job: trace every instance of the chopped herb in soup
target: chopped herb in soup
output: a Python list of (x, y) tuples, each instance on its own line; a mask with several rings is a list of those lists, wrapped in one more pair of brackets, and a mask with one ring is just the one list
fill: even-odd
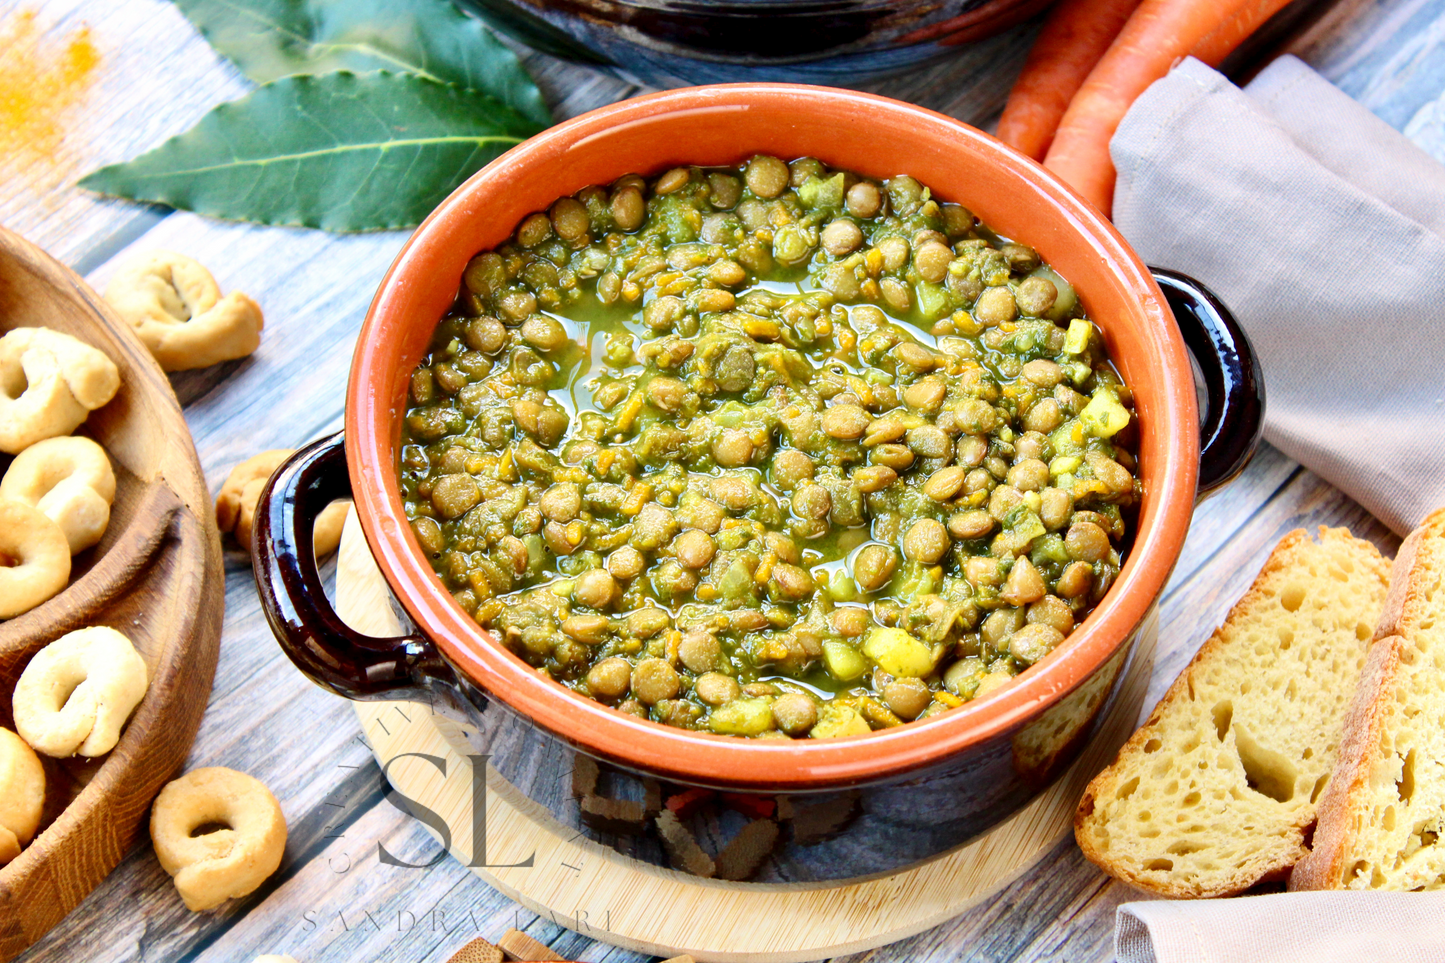
[(519, 657), (581, 694), (658, 723), (741, 736), (780, 738), (861, 734), (947, 711), (1002, 685), (1062, 644), (1115, 580), (1138, 498), (1131, 400), (1071, 286), (1026, 245), (1006, 241), (907, 175), (880, 182), (804, 160), (757, 156), (736, 169), (684, 168), (584, 189), (523, 220), (509, 242), (470, 261), (457, 299), (411, 378), (400, 471), (413, 532), (457, 602)]

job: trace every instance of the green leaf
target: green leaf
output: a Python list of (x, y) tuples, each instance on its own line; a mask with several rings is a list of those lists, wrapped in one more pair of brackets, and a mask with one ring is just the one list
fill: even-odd
[(97, 170), (79, 182), (82, 187), (135, 200), (157, 202), (216, 217), (276, 225), (305, 226), (343, 232), (413, 227), (470, 174), (538, 130), (537, 125), (483, 94), (405, 74), (379, 71), (362, 75), (345, 72), (283, 78), (262, 87), (242, 99), (216, 107), (192, 129), (133, 161)]
[(321, 74), (342, 69), (360, 73), (381, 69), (408, 73), (486, 93), (542, 127), (553, 121), (538, 90), (512, 51), (496, 39), (480, 21), (464, 14), (447, 0), (173, 0), (187, 18), (202, 32), (211, 46), (234, 63), (250, 79), (261, 85), (294, 74)]

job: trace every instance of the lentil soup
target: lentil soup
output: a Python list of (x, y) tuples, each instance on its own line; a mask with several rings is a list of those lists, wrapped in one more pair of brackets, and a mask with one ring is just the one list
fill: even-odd
[(880, 182), (804, 160), (759, 156), (736, 168), (674, 168), (649, 181), (629, 174), (608, 187), (588, 187), (523, 220), (509, 242), (470, 261), (456, 300), (411, 379), (400, 466), (404, 502), (416, 537), (457, 602), (519, 657), (581, 694), (657, 722), (731, 735), (778, 738), (859, 734), (947, 711), (1004, 684), (1064, 642), (1117, 576), (1139, 497), (1132, 402), (1070, 285), (1025, 245), (1006, 241), (905, 174)]

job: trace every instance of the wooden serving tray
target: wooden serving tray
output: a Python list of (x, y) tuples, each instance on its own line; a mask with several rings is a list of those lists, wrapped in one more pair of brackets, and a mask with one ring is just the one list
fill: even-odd
[[(74, 557), (71, 586), (44, 604), (0, 625), (0, 725), (14, 729), (10, 706), (14, 685), (34, 652), (80, 626), (109, 625), (128, 637), (148, 663), (151, 685), (112, 752), (96, 760), (45, 758), (47, 794), (42, 830), (17, 859), (0, 869), (0, 963), (12, 959), (63, 919), (120, 861), (135, 840), (156, 793), (183, 765), (207, 704), (218, 655), (224, 604), (223, 561), (209, 494), (185, 421), (166, 377), (131, 331), (79, 277), (15, 234), (0, 227), (0, 333), (16, 327), (44, 327), (67, 333), (103, 351), (120, 368), (121, 390), (77, 431), (98, 441), (109, 453), (118, 482), (110, 523), (101, 544)], [(0, 454), (0, 473), (10, 458)]]
[[(1109, 761), (1134, 728), (1151, 676), (1158, 618), (1156, 610), (1140, 628), (1132, 657), (1092, 741), (1058, 780), (1017, 813), (967, 845), (898, 873), (829, 883), (765, 884), (709, 880), (635, 861), (570, 829), (488, 766), (484, 820), (477, 820), (473, 752), (457, 724), (422, 704), (394, 700), (352, 703), (375, 756), (394, 788), (447, 824), (453, 857), (489, 885), (538, 914), (591, 938), (662, 958), (686, 954), (710, 963), (798, 963), (865, 952), (934, 927), (997, 895), (1071, 836), (1075, 807), (1088, 781)], [(353, 629), (384, 638), (402, 631), (387, 586), (368, 548), (353, 508), (344, 527), (337, 563), (336, 610)], [(485, 827), (487, 860), (516, 866), (478, 866), (473, 836), (475, 826)]]

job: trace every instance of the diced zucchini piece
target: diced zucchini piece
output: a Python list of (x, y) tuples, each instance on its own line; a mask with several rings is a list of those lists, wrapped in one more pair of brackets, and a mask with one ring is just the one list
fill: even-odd
[(830, 738), (866, 734), (873, 730), (858, 712), (850, 707), (828, 705), (822, 709), (819, 720), (810, 731), (811, 738)]
[(729, 401), (707, 417), (720, 427), (736, 427), (744, 422), (747, 417), (751, 412), (748, 407), (734, 401)]
[(692, 221), (688, 216), (689, 212), (696, 215), (686, 203), (675, 196), (667, 196), (655, 199), (658, 220), (663, 226), (669, 241), (674, 244), (693, 242), (697, 240), (697, 234)]
[(1078, 456), (1081, 460), (1087, 438), (1082, 424), (1077, 418), (1069, 420), (1049, 434), (1050, 445), (1057, 456)]
[(1077, 293), (1071, 283), (1046, 266), (1042, 266), (1033, 272), (1034, 276), (1044, 277), (1054, 283), (1057, 292), (1054, 304), (1047, 314), (1048, 319), (1060, 324), (1071, 315), (1078, 303)]
[(927, 320), (936, 320), (949, 312), (951, 305), (946, 289), (941, 285), (920, 280), (915, 286), (915, 296), (919, 311), (923, 318)]
[(1072, 559), (1067, 552), (1063, 539), (1057, 534), (1048, 534), (1034, 543), (1031, 553), (1031, 559), (1036, 567), (1041, 566), (1048, 562), (1060, 564), (1065, 564)]
[(825, 641), (823, 644), (825, 665), (831, 675), (839, 681), (849, 681), (861, 677), (867, 670), (867, 662), (859, 652), (847, 644), (839, 641)]
[(763, 697), (736, 699), (714, 709), (709, 715), (708, 724), (712, 731), (721, 734), (748, 736), (757, 736), (773, 727), (771, 699)]
[(540, 571), (546, 559), (547, 553), (544, 540), (541, 535), (534, 534), (523, 537), (523, 542), (528, 552), (528, 576), (534, 576)]
[(1083, 353), (1088, 347), (1093, 330), (1091, 322), (1085, 319), (1077, 318), (1070, 321), (1065, 340), (1064, 349), (1066, 353), (1077, 355)]
[(719, 593), (723, 598), (730, 599), (742, 598), (751, 594), (755, 583), (752, 574), (740, 559), (735, 559), (717, 583)]
[(1110, 438), (1129, 423), (1129, 413), (1118, 400), (1113, 391), (1106, 388), (1099, 388), (1079, 416), (1079, 420), (1089, 433), (1099, 438)]
[(1014, 532), (1020, 541), (1026, 543), (1046, 534), (1047, 530), (1039, 517), (1034, 511), (1026, 509), (1020, 510), (1015, 508), (1015, 513), (1010, 513), (1008, 529)]
[(886, 671), (895, 676), (904, 677), (924, 677), (932, 672), (934, 665), (932, 649), (902, 629), (883, 627), (876, 627), (869, 631), (863, 646), (864, 653)]
[(844, 196), (844, 174), (840, 173), (828, 178), (811, 177), (798, 190), (799, 199), (809, 210), (834, 209), (842, 207)]
[(828, 590), (829, 595), (834, 601), (841, 602), (853, 601), (858, 595), (858, 587), (853, 578), (844, 570), (840, 568), (834, 571), (829, 581)]
[(900, 599), (911, 600), (923, 595), (934, 593), (938, 587), (938, 580), (934, 575), (934, 569), (911, 561), (894, 579), (893, 584), (897, 586), (894, 594)]

